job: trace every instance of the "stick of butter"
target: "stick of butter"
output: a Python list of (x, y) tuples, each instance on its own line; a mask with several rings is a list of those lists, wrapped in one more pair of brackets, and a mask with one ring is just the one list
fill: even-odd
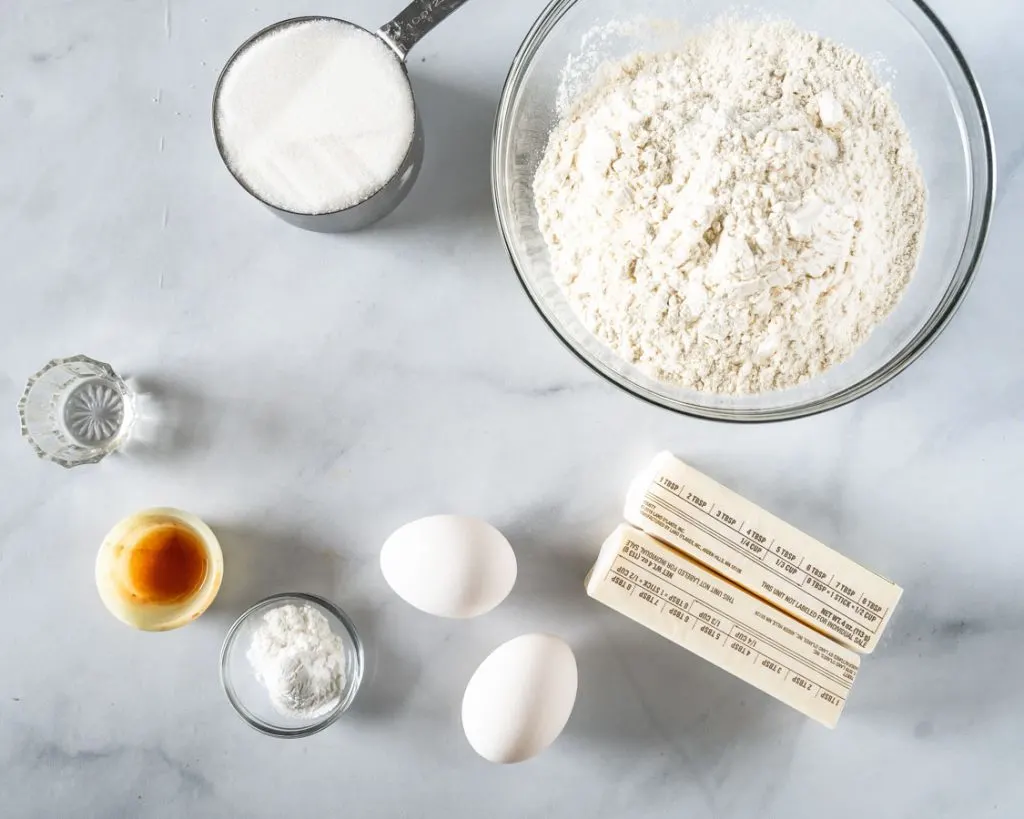
[(811, 625), (846, 646), (867, 654), (873, 651), (903, 591), (900, 587), (822, 544), (674, 457), (671, 453), (661, 453), (630, 487), (624, 514), (626, 521), (704, 564), (796, 618)]
[(651, 537), (623, 524), (604, 542), (598, 560), (585, 581), (588, 595), (745, 681), (830, 728), (836, 726), (859, 668), (860, 655), (843, 647)]

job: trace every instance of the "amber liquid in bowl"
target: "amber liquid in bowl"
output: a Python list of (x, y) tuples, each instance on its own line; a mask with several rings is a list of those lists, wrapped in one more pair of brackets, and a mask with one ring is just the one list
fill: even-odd
[(132, 590), (132, 597), (140, 603), (171, 604), (185, 601), (199, 590), (207, 576), (209, 561), (203, 541), (192, 528), (178, 521), (160, 521), (140, 534), (131, 548), (127, 567), (129, 586)]
[(141, 511), (121, 521), (107, 534), (98, 552), (96, 566), (96, 585), (103, 603), (112, 614), (126, 624), (146, 631), (164, 631), (180, 627), (194, 621), (210, 606), (219, 589), (223, 572), (223, 556), (215, 535), (203, 521), (187, 512), (170, 508), (155, 508)]

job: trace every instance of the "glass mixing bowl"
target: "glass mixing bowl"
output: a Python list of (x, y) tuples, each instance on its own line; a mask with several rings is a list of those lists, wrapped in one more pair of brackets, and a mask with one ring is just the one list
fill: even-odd
[[(778, 0), (733, 6), (707, 0), (553, 0), (537, 20), (514, 59), (499, 106), (492, 152), (492, 186), (497, 216), (512, 262), (529, 297), (552, 329), (583, 362), (616, 385), (649, 402), (690, 415), (728, 421), (767, 421), (801, 417), (834, 408), (867, 394), (900, 373), (934, 341), (962, 302), (979, 263), (994, 205), (995, 159), (992, 131), (982, 94), (960, 50), (935, 14), (920, 0), (863, 0), (845, 4), (830, 0)], [(563, 71), (570, 59), (576, 63), (571, 75), (591, 76), (599, 63), (639, 52), (669, 49), (681, 34), (701, 28), (725, 13), (742, 18), (785, 19), (846, 45), (871, 59), (884, 81), (888, 82), (909, 130), (928, 188), (928, 224), (918, 270), (899, 305), (850, 359), (796, 388), (752, 395), (715, 395), (658, 382), (617, 356), (583, 327), (553, 278), (534, 203), (532, 182), (551, 130), (557, 123)], [(608, 26), (612, 21), (668, 21), (672, 26)]]

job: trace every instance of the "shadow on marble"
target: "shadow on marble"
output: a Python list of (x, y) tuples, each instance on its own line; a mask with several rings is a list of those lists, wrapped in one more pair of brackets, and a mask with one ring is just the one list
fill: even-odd
[(421, 664), (413, 658), (403, 655), (391, 648), (376, 609), (364, 605), (350, 604), (346, 609), (353, 621), (363, 641), (365, 656), (364, 676), (360, 691), (345, 719), (387, 720), (400, 714), (419, 682), (422, 672)]
[(550, 544), (532, 543), (528, 540), (516, 539), (514, 533), (508, 537), (513, 544), (518, 559), (518, 575), (516, 584), (505, 605), (527, 608), (533, 611), (542, 611), (556, 623), (577, 616), (585, 609), (598, 605), (586, 595), (584, 580), (596, 557), (597, 549), (586, 551), (584, 545), (568, 541), (554, 542)]
[[(927, 742), (960, 742), (964, 736), (995, 723), (1005, 724), (1024, 720), (1024, 706), (1019, 695), (1019, 681), (1024, 672), (1024, 660), (1018, 652), (1006, 648), (1024, 640), (1024, 609), (983, 616), (965, 613), (947, 617), (921, 608), (909, 607), (906, 600), (902, 609), (897, 611), (877, 652), (865, 659), (850, 702), (850, 717), (861, 722), (884, 725), (888, 732)], [(909, 599), (929, 599), (922, 591), (917, 594)]]
[(120, 453), (127, 457), (143, 461), (167, 461), (206, 446), (208, 440), (203, 431), (209, 429), (209, 424), (205, 422), (204, 400), (200, 396), (187, 388), (156, 377), (142, 375), (131, 377), (127, 383), (136, 393), (137, 418), (131, 437)]
[(490, 227), (494, 222), (490, 188), (490, 148), (497, 100), (489, 98), (482, 90), (442, 82), (435, 78), (413, 75), (412, 82), (417, 106), (423, 119), (425, 156), (418, 180), (407, 198), (394, 213), (372, 228), (373, 232), (389, 233), (430, 228), (445, 229), (436, 238), (450, 243), (463, 233), (484, 225)]
[(539, 504), (521, 511), (512, 522), (501, 527), (517, 555), (518, 573), (516, 584), (505, 605), (542, 612), (547, 616), (568, 622), (595, 606), (600, 606), (586, 596), (584, 581), (598, 554), (599, 546), (618, 521), (613, 517), (582, 526), (576, 521), (567, 521), (565, 510), (559, 507)]
[(640, 762), (670, 754), (679, 758), (684, 768), (701, 780), (715, 771), (745, 763), (762, 768), (768, 764), (781, 773), (787, 769), (801, 732), (828, 730), (689, 652), (609, 611), (594, 620), (604, 626), (591, 640), (576, 647), (580, 681), (575, 711), (565, 732), (584, 746), (616, 751)]
[(259, 527), (214, 521), (209, 523), (217, 534), (224, 555), (225, 571), (222, 589), (208, 612), (236, 618), (252, 605), (273, 594), (289, 592), (303, 592), (321, 596), (333, 602), (337, 600), (338, 582), (342, 573), (343, 559), (326, 545), (314, 542), (293, 527), (270, 524)]

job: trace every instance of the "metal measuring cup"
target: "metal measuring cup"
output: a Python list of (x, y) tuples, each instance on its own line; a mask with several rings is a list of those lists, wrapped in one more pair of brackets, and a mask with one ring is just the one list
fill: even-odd
[(468, 0), (414, 0), (398, 15), (375, 33), (340, 18), (321, 16), (298, 17), (278, 22), (258, 32), (235, 51), (222, 70), (214, 91), (213, 112), (214, 134), (218, 150), (225, 165), (242, 188), (285, 221), (303, 229), (328, 233), (354, 231), (368, 226), (392, 212), (411, 190), (422, 164), (424, 145), (421, 119), (410, 87), (414, 110), (414, 134), (405, 158), (390, 179), (379, 189), (358, 203), (334, 212), (311, 214), (284, 210), (263, 200), (228, 163), (218, 124), (218, 106), (224, 78), (236, 60), (260, 38), (288, 25), (315, 20), (330, 20), (357, 28), (379, 38), (396, 54), (408, 82), (406, 59), (409, 52), (422, 38)]

